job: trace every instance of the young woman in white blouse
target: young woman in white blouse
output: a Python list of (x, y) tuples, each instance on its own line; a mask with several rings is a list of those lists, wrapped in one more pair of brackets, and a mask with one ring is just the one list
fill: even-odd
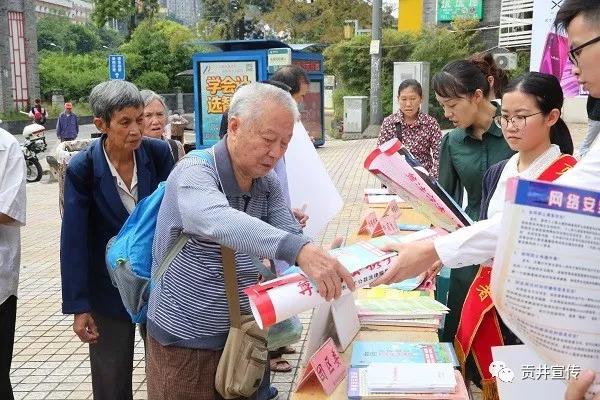
[[(484, 176), (480, 220), (484, 220), (502, 212), (509, 178), (518, 177), (532, 180), (553, 181), (577, 163), (573, 155), (573, 142), (568, 128), (560, 116), (564, 98), (558, 79), (552, 75), (530, 72), (511, 82), (505, 90), (502, 100), (502, 111), (495, 119), (511, 149), (518, 152), (515, 155), (490, 167)], [(495, 379), (489, 371), (488, 367), (493, 361), (491, 346), (513, 345), (522, 343), (504, 324), (493, 306), (490, 295), (482, 299), (478, 289), (490, 286), (491, 266), (481, 265), (465, 299), (455, 340), (455, 345), (459, 359), (464, 368), (465, 377), (483, 388), (484, 400), (493, 399), (498, 397)]]

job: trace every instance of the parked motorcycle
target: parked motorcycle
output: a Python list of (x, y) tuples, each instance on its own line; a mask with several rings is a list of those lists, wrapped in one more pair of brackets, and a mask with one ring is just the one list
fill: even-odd
[(42, 179), (43, 171), (37, 155), (47, 149), (47, 145), (44, 134), (45, 128), (44, 126), (36, 124), (29, 124), (23, 130), (23, 134), (25, 141), (20, 145), (26, 161), (27, 174), (26, 178), (27, 182), (36, 182)]

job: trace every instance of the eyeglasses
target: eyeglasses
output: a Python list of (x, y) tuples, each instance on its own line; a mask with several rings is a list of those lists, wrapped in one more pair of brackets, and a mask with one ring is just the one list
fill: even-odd
[(599, 36), (587, 42), (586, 42), (579, 46), (573, 49), (569, 50), (569, 58), (572, 63), (577, 66), (578, 66), (579, 58), (583, 49), (586, 47), (598, 42), (600, 42), (600, 36)]
[(521, 116), (517, 115), (515, 116), (509, 117), (498, 115), (494, 117), (495, 122), (502, 128), (504, 129), (508, 128), (509, 122), (516, 128), (519, 129), (526, 127), (527, 118), (544, 113), (540, 111), (536, 113), (525, 116)]

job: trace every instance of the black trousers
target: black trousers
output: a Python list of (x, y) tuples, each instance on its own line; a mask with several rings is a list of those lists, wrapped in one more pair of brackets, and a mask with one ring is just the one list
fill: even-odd
[(11, 382), (10, 381), (10, 374), (13, 351), (15, 331), (17, 296), (11, 296), (0, 305), (0, 399), (14, 400)]
[(133, 399), (132, 388), (132, 381), (135, 335), (135, 324), (129, 321), (118, 320), (97, 314), (92, 314), (100, 335), (97, 343), (89, 345), (93, 395), (95, 400), (129, 400)]

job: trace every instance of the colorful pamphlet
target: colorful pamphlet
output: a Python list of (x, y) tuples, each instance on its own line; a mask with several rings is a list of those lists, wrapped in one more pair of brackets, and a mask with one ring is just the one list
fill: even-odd
[(385, 342), (355, 341), (352, 350), (351, 367), (366, 367), (373, 363), (395, 364), (406, 363), (420, 364), (425, 363), (449, 363), (455, 366), (459, 365), (455, 352), (451, 343), (419, 343), (397, 342)]
[(372, 173), (387, 186), (388, 190), (400, 196), (416, 210), (428, 218), (432, 225), (450, 231), (472, 224), (471, 220), (466, 214), (443, 189), (436, 180), (430, 177), (427, 172), (407, 149), (397, 139), (393, 139), (376, 148), (367, 158), (364, 163), (364, 167)]

